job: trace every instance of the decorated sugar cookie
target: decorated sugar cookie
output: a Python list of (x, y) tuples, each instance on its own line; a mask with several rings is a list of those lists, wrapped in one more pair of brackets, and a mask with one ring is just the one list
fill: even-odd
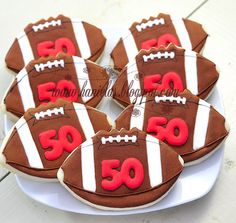
[(95, 136), (81, 144), (66, 160), (58, 172), (58, 179), (76, 198), (83, 202), (96, 208), (114, 210), (133, 209), (145, 207), (152, 205), (160, 200), (167, 195), (177, 180), (183, 169), (183, 161), (181, 157), (168, 146), (152, 136), (135, 128), (129, 131), (122, 129), (121, 131), (113, 130), (110, 132), (102, 131), (98, 132)]
[(77, 56), (94, 61), (98, 59), (104, 50), (106, 39), (100, 29), (86, 22), (81, 21), (78, 19), (72, 19), (62, 15), (60, 15), (55, 18), (50, 17), (46, 20), (43, 19), (33, 24), (27, 25), (23, 32), (18, 35), (8, 52), (5, 59), (7, 67), (17, 72), (18, 72), (32, 60), (42, 57), (47, 57), (51, 55), (56, 56), (58, 53), (63, 52), (73, 56)]
[(36, 107), (42, 104), (55, 101), (60, 98), (74, 102), (83, 103), (90, 106), (95, 107), (99, 104), (105, 93), (108, 85), (109, 80), (106, 69), (88, 60), (84, 60), (83, 58), (64, 54), (60, 54), (55, 57), (52, 56), (31, 61), (26, 67), (21, 70), (12, 83), (5, 96), (4, 100), (4, 104), (7, 112), (13, 114), (14, 116), (21, 117), (27, 109)]
[(149, 50), (152, 46), (157, 48), (161, 46), (165, 46), (171, 43), (184, 48), (198, 52), (201, 50), (204, 45), (208, 35), (203, 29), (201, 24), (195, 22), (187, 19), (184, 19), (161, 13), (156, 17), (151, 17), (148, 19), (143, 19), (140, 23), (134, 22), (119, 41), (113, 50), (111, 56), (114, 62), (114, 69), (120, 70), (124, 68), (126, 64), (134, 58), (141, 49)]
[(122, 105), (125, 106), (135, 101), (137, 94), (144, 95), (145, 93), (157, 90), (161, 91), (169, 89), (176, 89), (180, 91), (187, 89), (191, 91), (194, 94), (203, 99), (207, 98), (210, 94), (218, 79), (219, 74), (214, 63), (194, 51), (184, 49), (171, 44), (167, 47), (153, 48), (149, 50), (141, 50), (135, 58), (127, 64), (127, 66), (122, 70), (120, 75), (115, 83), (113, 87), (113, 98)]
[(158, 92), (145, 96), (135, 104), (127, 107), (116, 120), (116, 128), (119, 129), (123, 128), (130, 129), (134, 127), (144, 131), (169, 145), (180, 155), (181, 155), (187, 165), (195, 164), (201, 162), (217, 150), (228, 134), (229, 129), (226, 124), (224, 117), (213, 108), (210, 104), (194, 95), (187, 90), (182, 92), (172, 91)]
[(5, 138), (1, 148), (0, 160), (4, 167), (21, 175), (27, 175), (33, 179), (52, 180), (56, 180), (56, 174), (58, 169), (69, 154), (84, 141), (91, 138), (97, 131), (102, 130), (108, 131), (112, 128), (107, 116), (103, 113), (91, 107), (82, 104), (70, 102), (62, 100), (59, 100), (55, 103), (50, 103), (46, 105), (42, 105), (34, 109), (29, 109), (16, 123), (7, 137)]

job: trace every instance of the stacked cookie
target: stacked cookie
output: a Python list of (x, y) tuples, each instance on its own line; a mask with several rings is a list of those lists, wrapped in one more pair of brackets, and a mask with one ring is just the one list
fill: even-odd
[(4, 108), (10, 118), (19, 119), (3, 142), (1, 152), (1, 163), (10, 170), (35, 180), (53, 181), (57, 180), (79, 200), (100, 209), (120, 210), (146, 207), (154, 204), (164, 197), (173, 187), (185, 166), (196, 164), (203, 161), (217, 150), (228, 134), (228, 129), (223, 116), (204, 100), (208, 98), (214, 88), (219, 76), (214, 63), (199, 54), (205, 43), (207, 36), (201, 25), (192, 21), (163, 14), (159, 14), (156, 18), (152, 17), (140, 23), (134, 22), (110, 53), (114, 63), (114, 68), (119, 71), (118, 77), (112, 89), (114, 101), (124, 108), (113, 124), (110, 118), (97, 108), (104, 97), (109, 84), (109, 78), (106, 69), (91, 61), (97, 61), (102, 54), (106, 40), (100, 29), (87, 23), (61, 16), (28, 25), (22, 34), (15, 40), (6, 57), (7, 66), (18, 73), (6, 93), (4, 100)]

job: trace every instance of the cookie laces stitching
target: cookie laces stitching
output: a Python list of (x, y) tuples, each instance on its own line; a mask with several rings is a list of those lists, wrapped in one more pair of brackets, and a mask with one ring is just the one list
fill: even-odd
[(102, 144), (106, 144), (107, 142), (112, 143), (114, 142), (112, 141), (115, 141), (119, 143), (120, 142), (123, 140), (126, 142), (132, 141), (130, 142), (135, 142), (137, 141), (137, 137), (136, 135), (128, 136), (129, 135), (122, 136), (118, 135), (115, 137), (111, 136), (107, 137), (102, 137), (101, 140)]
[(180, 104), (183, 103), (181, 104), (186, 104), (186, 98), (184, 97), (179, 97), (181, 96), (176, 97), (172, 95), (173, 96), (169, 96), (163, 95), (165, 96), (156, 96), (155, 98), (155, 102), (158, 103), (162, 101), (165, 102), (169, 101), (170, 102), (176, 102)]
[(64, 109), (63, 107), (59, 107), (59, 108), (48, 109), (45, 111), (41, 111), (34, 114), (36, 119), (38, 120), (45, 117), (46, 116), (52, 117), (50, 116), (55, 115), (60, 115), (58, 114), (64, 115)]
[(46, 63), (35, 64), (34, 66), (36, 71), (39, 72), (44, 71), (45, 68), (53, 69), (51, 68), (56, 67), (60, 67), (58, 66), (64, 67), (65, 63), (63, 59), (59, 60), (55, 60), (51, 62), (52, 61), (49, 61)]
[(42, 24), (36, 25), (35, 24), (32, 28), (34, 32), (39, 32), (37, 31), (42, 30), (49, 27), (50, 26), (54, 26), (52, 27), (59, 26), (62, 24), (62, 23), (60, 19), (56, 20), (53, 20), (49, 22), (48, 21)]
[(168, 58), (173, 59), (175, 56), (175, 52), (171, 51), (172, 52), (167, 52), (167, 51), (163, 53), (162, 52), (158, 52), (155, 54), (152, 53), (148, 55), (143, 55), (143, 59), (145, 63), (146, 62), (149, 60), (159, 59), (163, 58), (168, 59)]
[(147, 21), (147, 22), (139, 24), (140, 25), (136, 25), (136, 28), (138, 32), (140, 32), (145, 29), (149, 27), (151, 27), (155, 25), (164, 25), (165, 23), (164, 18), (159, 18), (161, 19), (155, 18), (157, 19)]

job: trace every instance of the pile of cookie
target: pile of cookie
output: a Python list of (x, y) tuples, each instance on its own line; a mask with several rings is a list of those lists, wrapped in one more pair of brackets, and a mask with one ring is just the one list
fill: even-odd
[(229, 131), (224, 117), (205, 101), (210, 95), (219, 77), (215, 64), (200, 54), (208, 36), (200, 24), (186, 19), (178, 18), (165, 14), (159, 14), (158, 16), (133, 23), (120, 39), (111, 53), (114, 68), (117, 72), (117, 79), (112, 88), (112, 98), (124, 109), (115, 121), (99, 110), (99, 105), (106, 94), (109, 84), (109, 75), (106, 68), (99, 65), (99, 60), (102, 56), (106, 41), (101, 29), (85, 22), (60, 15), (58, 17), (41, 20), (34, 24), (29, 24), (15, 40), (6, 56), (6, 66), (17, 73), (4, 97), (3, 104), (8, 117), (17, 122), (5, 138), (1, 148), (0, 159), (2, 165), (17, 174), (29, 177), (33, 180), (58, 181), (75, 197), (86, 204), (102, 209), (117, 210), (132, 209), (150, 206), (161, 200), (173, 187), (184, 168), (189, 165), (195, 165), (203, 161), (216, 151), (224, 141)]

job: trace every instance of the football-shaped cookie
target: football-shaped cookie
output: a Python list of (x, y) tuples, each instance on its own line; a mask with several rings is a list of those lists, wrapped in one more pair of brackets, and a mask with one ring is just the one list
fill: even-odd
[(29, 24), (24, 30), (24, 31), (17, 36), (6, 56), (5, 60), (8, 67), (9, 68), (17, 72), (19, 71), (32, 60), (41, 57), (46, 57), (50, 55), (56, 55), (60, 52), (64, 52), (70, 55), (75, 55), (89, 60), (96, 61), (102, 53), (105, 46), (106, 39), (100, 29), (88, 23), (81, 21), (77, 19), (71, 19), (63, 15), (59, 15), (58, 17), (54, 18), (50, 17), (49, 19), (45, 20), (43, 19), (33, 24)]
[(4, 101), (6, 111), (11, 113), (16, 116), (21, 117), (27, 109), (36, 107), (42, 103), (55, 102), (59, 97), (70, 101), (82, 103), (94, 107), (98, 105), (106, 91), (108, 85), (109, 79), (105, 69), (94, 63), (88, 60), (83, 59), (79, 57), (66, 55), (67, 54), (60, 54), (55, 57), (52, 56), (31, 61), (26, 67), (21, 70), (12, 83), (5, 96)]
[(116, 121), (116, 128), (119, 129), (123, 128), (130, 129), (135, 127), (148, 133), (171, 146), (179, 155), (181, 155), (187, 165), (195, 164), (201, 162), (219, 148), (218, 146), (222, 143), (228, 134), (228, 129), (224, 117), (213, 108), (210, 104), (194, 95), (187, 90), (182, 91), (184, 92), (171, 91), (161, 92), (156, 92), (143, 97), (133, 105), (128, 106), (119, 116)]
[(162, 47), (158, 48), (152, 48), (149, 50), (141, 50), (136, 57), (125, 66), (118, 78), (113, 87), (113, 98), (122, 105), (125, 106), (135, 101), (138, 93), (143, 95), (154, 90), (158, 90), (160, 91), (170, 89), (176, 89), (180, 91), (187, 89), (191, 91), (194, 94), (203, 99), (207, 98), (210, 94), (217, 81), (219, 76), (214, 63), (193, 51), (184, 49), (171, 44), (166, 48)]
[(149, 206), (157, 202), (165, 196), (174, 185), (183, 169), (183, 161), (179, 155), (162, 142), (140, 130), (134, 128), (129, 131), (122, 129), (121, 131), (113, 130), (110, 132), (102, 131), (98, 132), (95, 136), (81, 144), (65, 161), (59, 170), (57, 175), (60, 182), (78, 199), (92, 206), (102, 209), (116, 210), (123, 209), (131, 209), (145, 207)]
[(82, 104), (70, 102), (62, 100), (59, 100), (55, 103), (49, 103), (46, 105), (42, 105), (34, 109), (29, 109), (18, 121), (14, 126), (8, 136), (5, 138), (1, 148), (0, 161), (6, 168), (22, 175), (30, 176), (34, 179), (55, 180), (58, 169), (69, 154), (84, 141), (91, 138), (94, 134), (100, 130), (104, 130), (109, 131), (112, 127), (108, 120), (107, 115), (91, 107)]
[(199, 52), (203, 47), (208, 35), (203, 29), (201, 24), (191, 21), (191, 20), (174, 17), (166, 14), (161, 13), (156, 17), (151, 17), (147, 20), (148, 19), (143, 19), (140, 23), (134, 22), (131, 26), (119, 41), (113, 50), (111, 56), (114, 62), (114, 69), (120, 70), (130, 61), (134, 59), (134, 58), (141, 49), (145, 49), (147, 50), (152, 47), (159, 47), (163, 45), (165, 46), (170, 43), (174, 43), (175, 45), (180, 46), (186, 49), (193, 50)]

